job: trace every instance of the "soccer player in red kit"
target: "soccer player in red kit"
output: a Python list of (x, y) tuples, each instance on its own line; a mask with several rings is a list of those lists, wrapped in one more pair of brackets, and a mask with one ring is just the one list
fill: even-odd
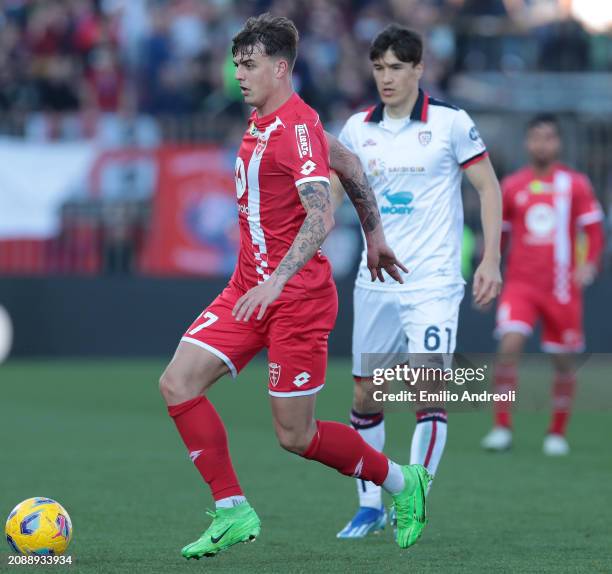
[[(569, 454), (569, 448), (565, 435), (576, 383), (573, 355), (585, 349), (582, 322), (582, 288), (591, 283), (596, 275), (603, 244), (602, 212), (587, 176), (559, 163), (561, 140), (558, 122), (552, 114), (542, 114), (532, 119), (527, 128), (526, 144), (530, 165), (509, 176), (502, 182), (503, 204), (503, 228), (510, 236), (510, 245), (503, 289), (497, 313), (496, 335), (501, 338), (495, 375), (496, 393), (515, 389), (517, 384), (517, 363), (526, 340), (538, 319), (542, 325), (541, 349), (551, 355), (554, 369), (552, 418), (543, 446), (544, 453), (552, 456)], [(482, 447), (489, 450), (507, 450), (512, 444), (512, 423), (509, 403), (495, 403), (495, 427), (483, 438)], [(584, 261), (577, 260), (576, 238), (580, 230), (588, 237), (588, 253)]]
[[(207, 557), (240, 542), (256, 538), (260, 531), (260, 520), (245, 498), (232, 464), (224, 425), (205, 393), (219, 378), (228, 373), (234, 376), (263, 348), (268, 348), (270, 401), (276, 434), (282, 447), (307, 459), (316, 460), (348, 476), (362, 477), (382, 486), (393, 498), (398, 517), (397, 543), (405, 548), (417, 541), (426, 523), (425, 494), (430, 477), (421, 465), (399, 466), (368, 445), (352, 427), (314, 418), (315, 396), (325, 383), (327, 340), (337, 315), (337, 296), (329, 263), (318, 249), (334, 224), (329, 185), (330, 163), (327, 140), (318, 115), (293, 92), (290, 75), (296, 57), (298, 34), (291, 20), (264, 15), (250, 19), (233, 40), (232, 50), (237, 78), (246, 102), (255, 107), (237, 157), (235, 170), (241, 242), (238, 265), (227, 287), (202, 313), (187, 330), (159, 383), (171, 415), (194, 463), (211, 490), (216, 506), (211, 525), (199, 539), (181, 550), (185, 558)], [(384, 270), (399, 280), (395, 257), (385, 242), (374, 196), (363, 192), (364, 171), (351, 167), (334, 165), (332, 152), (332, 166), (349, 179), (365, 234), (370, 236), (372, 279)]]

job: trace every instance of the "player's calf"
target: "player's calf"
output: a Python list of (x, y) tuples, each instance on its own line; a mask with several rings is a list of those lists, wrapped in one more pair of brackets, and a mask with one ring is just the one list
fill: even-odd
[(355, 382), (353, 396), (353, 411), (360, 413), (382, 413), (383, 409), (381, 403), (374, 400), (374, 391), (382, 388), (373, 384), (371, 377), (359, 377), (355, 376), (354, 379)]

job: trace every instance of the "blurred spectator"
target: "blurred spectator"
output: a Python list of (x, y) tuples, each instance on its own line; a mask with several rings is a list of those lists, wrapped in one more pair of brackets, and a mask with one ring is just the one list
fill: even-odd
[(126, 93), (124, 76), (116, 53), (109, 45), (101, 45), (91, 52), (89, 60), (89, 66), (85, 74), (84, 81), (85, 100), (88, 105), (101, 112), (116, 112), (120, 110)]
[(563, 21), (549, 25), (540, 30), (538, 35), (542, 38), (539, 66), (545, 70), (566, 72), (577, 71), (585, 71), (589, 65), (589, 41), (586, 33), (578, 21), (572, 19), (568, 19)]
[(0, 7), (0, 110), (33, 109), (59, 112), (89, 109), (107, 113), (123, 111), (128, 94), (133, 94), (137, 110), (153, 114), (227, 113), (238, 121), (242, 108), (233, 77), (233, 67), (227, 55), (231, 39), (248, 16), (266, 10), (295, 19), (302, 39), (295, 74), (296, 88), (328, 121), (332, 110), (347, 104), (351, 109), (369, 102), (374, 96), (367, 53), (371, 38), (390, 21), (397, 21), (423, 31), (427, 41), (425, 85), (434, 93), (444, 95), (454, 74), (463, 70), (529, 70), (536, 66), (555, 71), (586, 70), (601, 64), (601, 46), (596, 52), (581, 24), (571, 18), (567, 0), (314, 0), (305, 7), (297, 0), (253, 0), (241, 2), (226, 0), (5, 0)]

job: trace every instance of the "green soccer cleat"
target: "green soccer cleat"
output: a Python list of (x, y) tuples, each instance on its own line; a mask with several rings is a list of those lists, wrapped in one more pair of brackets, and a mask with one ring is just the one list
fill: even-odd
[[(426, 504), (426, 496), (429, 483), (433, 478), (423, 466), (418, 464), (401, 466), (407, 485), (399, 494), (392, 495), (397, 523), (396, 536), (396, 542), (400, 548), (407, 548), (416, 543), (427, 523)], [(416, 488), (408, 486), (416, 484)]]
[(238, 543), (252, 541), (259, 535), (261, 526), (260, 520), (254, 510), (246, 501), (232, 508), (219, 508), (214, 512), (206, 511), (213, 519), (211, 524), (198, 540), (184, 547), (181, 552), (186, 559), (194, 558), (198, 559), (203, 556), (210, 557)]

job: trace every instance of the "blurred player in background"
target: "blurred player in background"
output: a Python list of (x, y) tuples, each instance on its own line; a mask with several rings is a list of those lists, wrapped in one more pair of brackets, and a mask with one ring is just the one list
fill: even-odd
[[(360, 158), (379, 203), (385, 234), (392, 248), (409, 270), (402, 283), (370, 283), (365, 250), (354, 289), (353, 362), (354, 389), (351, 423), (368, 444), (378, 450), (383, 450), (385, 435), (383, 405), (373, 399), (372, 375), (375, 368), (393, 367), (398, 361), (398, 354), (409, 353), (414, 366), (440, 368), (454, 353), (460, 304), (464, 293), (464, 281), (461, 274), (461, 250), (463, 230), (461, 183), (463, 171), (480, 194), (482, 206), (481, 215), (485, 241), (484, 257), (474, 275), (473, 294), (476, 304), (487, 304), (498, 294), (501, 284), (500, 268), (501, 196), (498, 183), (484, 144), (468, 114), (456, 107), (430, 97), (418, 87), (423, 71), (423, 46), (421, 37), (413, 31), (393, 24), (381, 32), (372, 43), (369, 55), (380, 100), (376, 106), (352, 116), (341, 131), (339, 140)], [(410, 462), (424, 465), (433, 476), (443, 454), (447, 432), (447, 413), (443, 407), (419, 409), (411, 444)], [(361, 477), (357, 481), (359, 510), (337, 537), (359, 538), (385, 527), (386, 513), (381, 498), (381, 488)], [(366, 359), (367, 354), (377, 354), (374, 360)]]
[[(392, 495), (398, 517), (398, 546), (407, 547), (417, 541), (426, 523), (425, 492), (430, 478), (423, 465), (399, 466), (364, 441), (350, 426), (314, 419), (316, 394), (325, 384), (327, 341), (337, 315), (337, 296), (329, 263), (319, 249), (334, 223), (330, 194), (328, 144), (318, 115), (292, 90), (292, 71), (297, 52), (298, 32), (290, 20), (266, 15), (250, 19), (233, 40), (232, 52), (238, 81), (246, 103), (254, 107), (235, 165), (240, 234), (239, 263), (226, 289), (203, 312), (187, 330), (159, 384), (171, 415), (194, 463), (211, 490), (216, 506), (211, 526), (198, 539), (181, 550), (185, 558), (209, 557), (235, 544), (256, 538), (260, 531), (260, 519), (245, 498), (230, 457), (225, 426), (205, 393), (222, 375), (238, 373), (262, 348), (268, 348), (270, 400), (276, 434), (282, 447), (305, 458), (315, 460), (348, 475), (374, 481)], [(334, 164), (352, 189), (361, 189), (363, 195), (352, 198), (360, 205), (360, 217), (369, 240), (372, 280), (384, 271), (401, 280), (392, 251), (386, 245), (374, 196), (363, 188), (363, 170), (353, 179), (359, 168), (358, 159), (347, 171), (344, 157)]]
[(13, 337), (13, 328), (11, 318), (7, 310), (0, 304), (0, 364), (4, 362), (9, 356), (11, 350)]
[[(542, 350), (551, 354), (554, 371), (552, 391), (553, 413), (542, 448), (546, 455), (566, 455), (570, 451), (565, 435), (576, 384), (573, 354), (583, 351), (585, 345), (582, 324), (582, 289), (595, 279), (604, 241), (602, 223), (603, 215), (587, 176), (559, 163), (561, 140), (557, 119), (548, 113), (533, 117), (527, 128), (526, 145), (530, 165), (503, 179), (503, 226), (505, 243), (507, 234), (511, 238), (505, 275), (505, 283), (497, 313), (496, 335), (501, 338), (495, 375), (496, 393), (515, 389), (517, 385), (517, 364), (526, 341), (538, 320), (542, 323)], [(482, 448), (497, 451), (506, 450), (512, 446), (512, 427), (510, 403), (495, 403), (495, 427), (482, 440)], [(587, 236), (588, 252), (582, 261), (577, 255), (577, 240), (580, 230)]]

